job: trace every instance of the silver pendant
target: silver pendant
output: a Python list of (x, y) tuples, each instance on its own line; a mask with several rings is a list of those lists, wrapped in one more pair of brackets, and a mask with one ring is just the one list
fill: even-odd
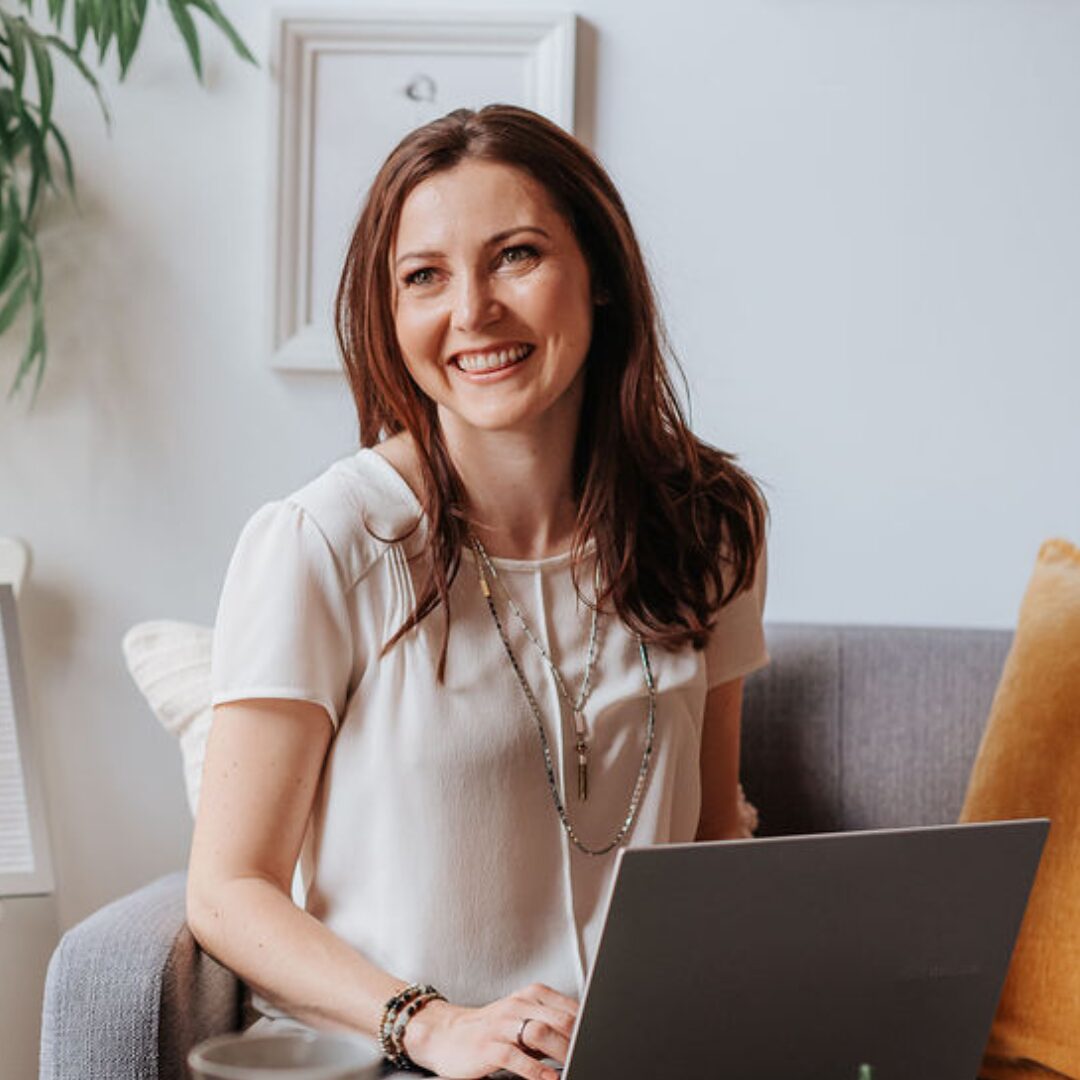
[(583, 741), (579, 741), (576, 745), (576, 749), (578, 757), (578, 796), (580, 801), (586, 801), (588, 796), (588, 773), (587, 744)]

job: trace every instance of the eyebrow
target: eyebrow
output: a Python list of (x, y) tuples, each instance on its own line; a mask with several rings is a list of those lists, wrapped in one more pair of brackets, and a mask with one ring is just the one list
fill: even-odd
[[(495, 234), (486, 240), (484, 246), (491, 246), (500, 242), (515, 234), (525, 232), (536, 233), (550, 239), (549, 233), (540, 227), (529, 225), (511, 227)], [(442, 257), (443, 253), (436, 250), (425, 250), (409, 252), (397, 258), (395, 262), (395, 267), (410, 259), (425, 259)]]

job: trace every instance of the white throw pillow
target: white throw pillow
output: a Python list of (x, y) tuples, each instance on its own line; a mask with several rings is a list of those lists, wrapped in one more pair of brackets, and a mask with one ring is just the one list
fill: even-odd
[(184, 777), (189, 806), (194, 817), (197, 804), (206, 747), (212, 719), (210, 673), (212, 628), (176, 621), (159, 620), (137, 624), (123, 638), (122, 647), (129, 671), (163, 727), (178, 739), (182, 756)]

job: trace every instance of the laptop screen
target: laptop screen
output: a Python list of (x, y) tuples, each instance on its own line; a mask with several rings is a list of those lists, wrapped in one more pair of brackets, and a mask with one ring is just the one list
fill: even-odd
[(1036, 820), (624, 849), (567, 1065), (566, 1080), (612, 1077), (730, 1077), (734, 1080), (858, 1080), (971, 1080), (976, 1075), (1049, 823)]

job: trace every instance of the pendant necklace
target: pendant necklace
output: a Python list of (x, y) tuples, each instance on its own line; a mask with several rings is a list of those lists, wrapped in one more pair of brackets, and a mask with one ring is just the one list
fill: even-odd
[[(599, 570), (598, 565), (594, 575), (594, 597), (587, 655), (581, 686), (576, 698), (571, 697), (559, 670), (542, 643), (534, 633), (497, 571), (489, 556), (479, 540), (473, 542), (474, 551), (492, 579), (500, 586), (510, 608), (521, 628), (540, 654), (552, 675), (558, 692), (569, 708), (573, 717), (577, 763), (578, 799), (585, 802), (588, 797), (588, 731), (585, 719), (584, 708), (591, 690), (591, 681), (598, 640), (598, 608), (595, 602), (599, 581)], [(486, 575), (481, 575), (481, 590), (486, 584)]]
[(590, 636), (589, 651), (581, 690), (576, 700), (571, 698), (553, 661), (530, 627), (500, 578), (493, 563), (478, 539), (471, 536), (469, 542), (475, 554), (480, 587), (504, 648), (535, 721), (541, 746), (549, 788), (558, 817), (569, 840), (582, 853), (592, 856), (603, 856), (621, 844), (630, 831), (637, 816), (649, 769), (655, 734), (655, 686), (647, 649), (640, 635), (635, 635), (648, 697), (645, 746), (625, 816), (612, 839), (601, 847), (591, 847), (582, 841), (574, 828), (559, 790), (549, 744), (538, 703), (513, 651), (494, 602), (488, 576), (499, 583), (513, 613), (543, 658), (552, 675), (560, 694), (570, 706), (574, 716), (578, 770), (578, 797), (584, 802), (588, 793), (588, 744), (583, 711), (590, 688), (591, 674), (596, 650), (598, 609), (594, 605)]

